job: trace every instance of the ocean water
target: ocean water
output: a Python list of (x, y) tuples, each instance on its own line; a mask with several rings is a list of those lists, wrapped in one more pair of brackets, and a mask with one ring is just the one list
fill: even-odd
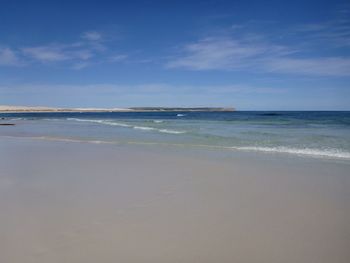
[(16, 126), (0, 126), (0, 136), (14, 136), (73, 141), (86, 141), (94, 143), (121, 143), (154, 144), (222, 149), (224, 151), (247, 151), (267, 153), (296, 155), (323, 158), (350, 160), (350, 112), (286, 112), (239, 111), (235, 112), (147, 112), (83, 113), (24, 113), (0, 114), (5, 120), (0, 121), (13, 122)]

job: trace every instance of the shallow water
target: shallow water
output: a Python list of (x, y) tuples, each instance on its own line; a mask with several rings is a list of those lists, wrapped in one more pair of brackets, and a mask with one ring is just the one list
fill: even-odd
[(276, 153), (311, 156), (318, 158), (329, 158), (350, 160), (350, 112), (260, 112), (125, 112), (103, 113), (28, 113), (0, 114), (18, 125), (14, 127), (8, 127), (0, 129), (0, 135), (37, 137), (61, 139), (84, 140), (97, 142), (120, 143), (130, 142), (137, 143), (154, 143), (174, 145), (197, 146), (212, 148), (221, 148), (227, 150), (254, 151), (268, 153)]

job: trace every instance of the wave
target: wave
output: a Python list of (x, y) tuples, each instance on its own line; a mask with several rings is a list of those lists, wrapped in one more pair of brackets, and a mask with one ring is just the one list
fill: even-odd
[[(215, 145), (182, 143), (160, 142), (132, 141), (117, 141), (95, 140), (88, 140), (84, 139), (70, 138), (47, 136), (20, 136), (0, 135), (0, 137), (11, 138), (22, 138), (35, 139), (55, 141), (70, 142), (88, 143), (95, 144), (124, 144), (147, 145), (172, 146), (175, 147), (191, 147), (212, 149), (221, 150), (230, 150), (255, 152), (275, 154), (287, 154), (299, 156), (305, 156), (315, 158), (350, 160), (350, 152), (343, 151), (338, 149), (326, 149), (302, 148), (285, 147), (281, 146), (277, 147), (262, 147), (244, 146), (240, 147), (232, 146), (225, 146)], [(166, 132), (173, 133), (173, 131), (163, 131)]]
[(167, 129), (158, 129), (159, 132), (173, 134), (182, 134), (187, 132), (184, 131), (171, 130)]
[(187, 116), (184, 114), (178, 114), (175, 116), (180, 117)]
[(154, 131), (162, 133), (175, 134), (181, 134), (186, 133), (185, 131), (171, 130), (167, 129), (163, 129), (145, 126), (135, 126), (123, 123), (105, 120), (99, 120), (87, 119), (71, 118), (67, 118), (67, 120), (70, 120), (82, 122), (89, 122), (101, 124), (106, 125), (123, 127), (136, 129), (139, 130), (150, 131)]
[(133, 126), (132, 128), (141, 130), (145, 130), (149, 131), (150, 130), (158, 130), (156, 128), (141, 126)]
[(17, 118), (7, 117), (4, 117), (0, 118), (2, 120), (6, 120), (15, 121), (20, 120), (24, 120), (24, 118)]
[(320, 157), (329, 158), (350, 159), (350, 152), (343, 151), (338, 149), (323, 149), (305, 148), (301, 148), (285, 147), (281, 146), (277, 147), (255, 147), (248, 146), (244, 147), (231, 147), (232, 149), (248, 151), (266, 152), (269, 153), (282, 153), (298, 155), (307, 156)]
[(71, 120), (81, 122), (88, 122), (102, 124), (113, 126), (127, 127), (131, 127), (133, 126), (124, 123), (114, 122), (106, 120), (101, 120), (87, 119), (71, 118), (67, 118), (67, 120)]
[(185, 131), (181, 131), (165, 129), (160, 129), (151, 127), (139, 126), (133, 126), (134, 129), (136, 129), (150, 131), (155, 131), (163, 133), (176, 134), (181, 134), (185, 133)]

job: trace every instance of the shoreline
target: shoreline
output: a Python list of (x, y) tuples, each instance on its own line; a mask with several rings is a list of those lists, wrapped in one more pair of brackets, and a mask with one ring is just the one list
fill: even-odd
[[(12, 128), (1, 125), (0, 135), (26, 137), (37, 137), (52, 140), (72, 140), (106, 144), (117, 144), (122, 143), (181, 147), (186, 148), (222, 150), (225, 154), (233, 151), (262, 153), (269, 155), (297, 156), (324, 159), (350, 161), (350, 151), (346, 144), (341, 142), (350, 138), (346, 134), (349, 128), (345, 125), (336, 130), (334, 125), (327, 125), (320, 126), (317, 119), (313, 122), (307, 122), (300, 127), (298, 123), (289, 125), (289, 119), (274, 123), (268, 119), (266, 125), (264, 123), (265, 115), (245, 124), (240, 119), (250, 118), (249, 114), (236, 112), (237, 114), (224, 114), (214, 113), (212, 119), (195, 121), (194, 116), (206, 116), (206, 113), (192, 114), (133, 114), (124, 116), (120, 114), (102, 115), (78, 117), (74, 113), (58, 115), (47, 113), (49, 115), (9, 115), (0, 119), (0, 124), (11, 124)], [(224, 121), (216, 120), (217, 116), (224, 116)], [(311, 139), (315, 136), (320, 143), (316, 144)], [(327, 142), (325, 138), (334, 140), (332, 144)], [(343, 133), (343, 136), (339, 137), (339, 133)], [(295, 140), (291, 144), (289, 140)], [(227, 116), (232, 119), (226, 120)], [(306, 143), (301, 143), (303, 139)]]
[[(180, 149), (183, 150), (196, 151), (211, 152), (215, 151), (219, 155), (230, 156), (231, 154), (236, 155), (242, 154), (264, 156), (274, 158), (294, 158), (305, 159), (334, 162), (343, 162), (347, 163), (350, 159), (350, 155), (347, 153), (342, 154), (338, 152), (322, 152), (316, 149), (301, 149), (283, 148), (249, 147), (235, 147), (211, 145), (170, 143), (154, 142), (130, 141), (113, 141), (93, 140), (70, 138), (46, 136), (24, 136), (0, 135), (0, 139), (17, 139), (45, 141), (89, 144), (97, 144), (115, 146), (128, 145), (132, 146), (133, 145), (143, 147), (158, 147), (176, 150)], [(14, 124), (6, 125), (7, 126), (13, 126)]]

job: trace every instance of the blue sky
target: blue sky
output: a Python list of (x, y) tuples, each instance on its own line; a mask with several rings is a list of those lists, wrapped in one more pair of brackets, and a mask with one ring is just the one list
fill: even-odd
[(350, 4), (345, 1), (126, 1), (13, 1), (0, 1), (0, 105), (35, 105), (69, 107), (183, 106), (233, 106), (241, 110), (350, 110)]

